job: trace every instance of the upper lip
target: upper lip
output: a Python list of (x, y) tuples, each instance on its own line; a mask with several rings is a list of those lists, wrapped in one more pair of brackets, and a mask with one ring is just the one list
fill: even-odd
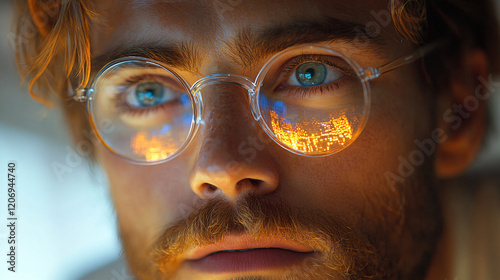
[(253, 238), (247, 234), (231, 234), (224, 237), (220, 242), (192, 248), (187, 251), (184, 256), (184, 260), (198, 260), (217, 252), (232, 250), (259, 249), (264, 248), (284, 249), (300, 253), (309, 253), (314, 252), (314, 249), (309, 246), (293, 241), (289, 241), (277, 238)]

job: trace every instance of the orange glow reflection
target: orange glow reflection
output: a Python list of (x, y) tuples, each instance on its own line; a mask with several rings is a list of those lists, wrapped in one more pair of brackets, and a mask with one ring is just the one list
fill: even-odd
[(271, 110), (270, 114), (272, 123), (272, 129), (277, 138), (288, 146), (300, 151), (318, 153), (327, 152), (336, 148), (336, 147), (345, 145), (347, 141), (353, 137), (353, 130), (346, 116), (344, 115), (338, 118), (332, 118), (326, 122), (319, 122), (313, 119), (312, 121), (302, 124), (293, 123), (283, 117), (279, 117), (275, 111)]
[(169, 155), (177, 151), (177, 146), (169, 135), (153, 135), (149, 140), (146, 136), (148, 135), (144, 132), (141, 132), (132, 138), (131, 142), (131, 146), (135, 155), (143, 156), (147, 161), (153, 161), (157, 160), (164, 159)]

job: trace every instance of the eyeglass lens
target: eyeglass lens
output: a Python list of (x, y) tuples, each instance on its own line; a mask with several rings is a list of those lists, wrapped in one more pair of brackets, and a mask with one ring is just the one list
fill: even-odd
[[(308, 155), (324, 155), (339, 151), (353, 142), (361, 130), (366, 119), (367, 111), (367, 102), (366, 86), (358, 76), (358, 70), (349, 60), (334, 52), (321, 49), (307, 48), (285, 52), (268, 63), (262, 71), (257, 81), (256, 96), (261, 117), (261, 125), (276, 142), (292, 152)], [(145, 60), (130, 60), (112, 65), (101, 74), (94, 86), (94, 96), (90, 106), (93, 124), (102, 141), (113, 151), (123, 157), (136, 162), (155, 162), (165, 160), (179, 152), (185, 146), (196, 124), (194, 99), (186, 85), (173, 72), (158, 64)], [(100, 124), (112, 122), (114, 129), (109, 132)]]
[[(99, 134), (108, 147), (124, 157), (138, 162), (151, 162), (163, 160), (175, 153), (181, 148), (194, 124), (194, 104), (188, 91), (176, 76), (161, 66), (143, 61), (129, 61), (114, 66), (103, 73), (97, 82), (95, 94), (91, 110), (95, 125)], [(99, 125), (99, 123), (113, 123), (113, 130), (107, 133)], [(106, 122), (100, 122), (105, 118)]]

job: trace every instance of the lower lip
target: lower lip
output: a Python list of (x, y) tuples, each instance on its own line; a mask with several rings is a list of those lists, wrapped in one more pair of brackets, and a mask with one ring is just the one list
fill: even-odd
[(277, 268), (290, 266), (304, 261), (307, 257), (312, 256), (314, 252), (301, 253), (283, 249), (265, 248), (239, 252), (221, 252), (210, 255), (198, 260), (192, 260), (185, 262), (192, 268), (203, 272), (218, 273), (239, 272), (261, 270)]

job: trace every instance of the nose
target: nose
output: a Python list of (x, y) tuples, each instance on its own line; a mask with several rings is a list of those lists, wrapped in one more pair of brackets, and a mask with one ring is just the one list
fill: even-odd
[(204, 107), (202, 118), (204, 123), (200, 128), (196, 141), (199, 146), (199, 153), (194, 165), (191, 175), (190, 182), (192, 190), (201, 198), (206, 199), (221, 195), (233, 201), (243, 194), (251, 192), (257, 195), (265, 195), (274, 192), (277, 188), (279, 179), (276, 165), (268, 152), (270, 140), (264, 141), (268, 137), (256, 137), (260, 133), (264, 133), (252, 116), (249, 105), (246, 90), (234, 84), (218, 84), (207, 86), (201, 91)]

